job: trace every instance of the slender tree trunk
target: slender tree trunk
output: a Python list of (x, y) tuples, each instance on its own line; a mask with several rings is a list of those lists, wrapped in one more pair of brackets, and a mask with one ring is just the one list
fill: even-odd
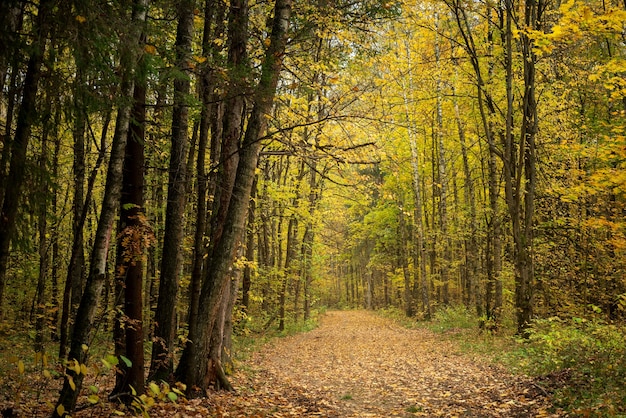
[[(410, 113), (409, 108), (409, 99), (406, 93), (413, 90), (413, 82), (411, 69), (409, 71), (407, 81), (408, 85), (403, 86), (404, 96), (403, 95), (405, 114), (408, 124), (408, 128), (407, 133), (411, 151), (411, 162), (412, 180), (414, 199), (414, 216), (415, 228), (413, 228), (414, 239), (415, 243), (414, 248), (414, 265), (416, 280), (421, 290), (421, 300), (425, 319), (430, 319), (431, 315), (431, 311), (428, 284), (429, 280), (426, 267), (427, 257), (427, 253), (425, 243), (425, 233), (426, 229), (424, 223), (421, 173), (419, 167), (419, 157), (415, 122)], [(407, 68), (412, 69), (412, 59), (409, 45), (407, 41), (404, 46), (407, 62)]]
[[(72, 284), (71, 276), (73, 275), (73, 269), (78, 262), (79, 255), (83, 250), (83, 240), (74, 234), (65, 285), (63, 294), (60, 327), (59, 359), (65, 358), (69, 342), (68, 326), (70, 319), (70, 304)], [(89, 211), (89, 202), (91, 202), (96, 179), (99, 169), (103, 162), (105, 157), (106, 147), (106, 140), (108, 133), (108, 129), (112, 113), (108, 111), (105, 117), (101, 134), (99, 152), (97, 160), (88, 180), (87, 191), (77, 227), (82, 231)]]
[[(77, 313), (72, 336), (69, 354), (70, 365), (75, 364), (82, 365), (88, 362), (88, 347), (91, 342), (101, 292), (105, 282), (108, 252), (115, 215), (119, 204), (124, 156), (130, 120), (131, 100), (121, 102), (118, 112), (107, 174), (102, 206), (92, 252), (90, 268), (85, 289)], [(121, 66), (124, 70), (120, 92), (123, 98), (131, 98), (134, 90), (133, 74), (136, 63), (141, 31), (147, 12), (147, 0), (136, 0), (133, 4), (132, 18), (129, 24), (129, 33), (121, 45)], [(53, 418), (60, 418), (73, 411), (82, 385), (84, 374), (76, 372), (72, 367), (67, 367), (65, 374), (63, 387), (52, 415)]]
[(37, 97), (38, 87), (48, 34), (53, 12), (53, 0), (42, 0), (39, 4), (36, 24), (35, 35), (31, 48), (32, 52), (29, 60), (24, 82), (21, 105), (19, 111), (14, 139), (11, 145), (11, 151), (10, 166), (0, 216), (0, 319), (3, 319), (3, 305), (6, 282), (11, 240), (15, 231), (17, 213), (19, 205), (25, 171), (27, 151), (32, 127), (37, 122)]
[(440, 279), (442, 283), (442, 300), (445, 306), (450, 303), (449, 286), (449, 270), (451, 263), (451, 244), (448, 232), (448, 208), (447, 204), (448, 196), (448, 192), (447, 163), (444, 143), (443, 108), (443, 85), (441, 71), (441, 47), (438, 33), (440, 22), (439, 15), (436, 11), (434, 19), (436, 27), (435, 51), (436, 69), (437, 67), (436, 91), (436, 112), (435, 135), (438, 154), (437, 166), (438, 168), (438, 198), (439, 223), (442, 245), (442, 258), (440, 263)]
[(187, 96), (190, 92), (191, 62), (191, 51), (193, 36), (193, 22), (195, 6), (195, 0), (180, 0), (177, 5), (178, 21), (176, 44), (177, 67), (181, 74), (174, 82), (174, 106), (172, 118), (172, 129), (167, 204), (158, 301), (155, 316), (155, 329), (150, 372), (150, 378), (154, 380), (171, 380), (173, 371), (173, 352), (175, 340), (176, 314), (176, 306), (178, 291), (179, 276), (182, 264), (182, 250), (186, 196), (185, 191), (187, 182), (186, 161), (188, 146), (188, 120), (189, 108)]
[[(59, 274), (60, 256), (59, 233), (58, 206), (58, 195), (56, 187), (52, 195), (51, 210), (55, 221), (52, 227), (51, 236), (52, 243), (51, 276), (51, 296), (53, 311), (50, 321), (51, 323), (51, 340), (58, 341), (59, 312), (60, 308), (59, 299)], [(61, 136), (56, 134), (54, 149), (52, 168), (52, 174), (55, 184), (59, 184), (59, 158), (61, 142)], [(54, 125), (59, 126), (58, 120)], [(60, 116), (60, 112), (57, 114)]]
[(255, 176), (251, 192), (251, 198), (249, 207), (247, 224), (246, 253), (246, 259), (247, 263), (244, 268), (242, 282), (242, 304), (245, 308), (248, 312), (250, 308), (250, 301), (249, 294), (252, 282), (252, 268), (249, 263), (252, 263), (254, 259), (254, 237), (255, 233), (256, 203), (257, 176)]
[[(38, 220), (39, 246), (39, 271), (37, 283), (35, 302), (35, 328), (36, 332), (34, 348), (35, 352), (44, 354), (44, 340), (45, 314), (45, 305), (46, 301), (45, 297), (46, 283), (48, 279), (49, 260), (48, 227), (48, 197), (46, 192), (43, 196), (40, 196)], [(48, 150), (48, 140), (50, 123), (47, 119), (44, 123), (41, 142), (41, 153), (39, 159), (39, 178), (40, 190), (48, 190), (48, 185), (46, 181)], [(48, 105), (47, 117), (49, 117), (50, 109), (50, 105)]]

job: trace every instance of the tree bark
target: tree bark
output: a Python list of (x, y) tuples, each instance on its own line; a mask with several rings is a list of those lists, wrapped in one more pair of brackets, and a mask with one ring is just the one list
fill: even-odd
[(282, 65), (282, 59), (286, 45), (289, 22), (291, 15), (291, 0), (277, 0), (275, 4), (273, 24), (268, 47), (263, 63), (261, 77), (254, 94), (254, 106), (247, 127), (240, 153), (235, 184), (226, 219), (225, 229), (210, 255), (208, 275), (202, 286), (198, 323), (191, 325), (195, 330), (196, 339), (185, 347), (177, 374), (190, 390), (195, 387), (205, 392), (215, 379), (213, 376), (223, 376), (223, 370), (215, 356), (211, 357), (210, 336), (217, 323), (221, 300), (225, 288), (229, 283), (231, 267), (245, 231), (245, 222), (251, 191), (262, 143), (259, 139), (266, 127), (267, 117), (271, 109)]
[[(77, 313), (68, 357), (71, 363), (82, 365), (88, 362), (88, 345), (91, 341), (102, 289), (105, 283), (108, 252), (115, 215), (119, 204), (124, 156), (130, 120), (131, 100), (120, 102), (112, 144), (101, 212), (92, 250), (90, 267), (85, 289)], [(127, 37), (121, 46), (121, 63), (124, 70), (120, 91), (121, 97), (132, 98), (134, 86), (134, 74), (142, 25), (146, 18), (147, 10), (147, 0), (136, 0), (133, 4), (133, 10)], [(74, 410), (85, 374), (68, 367), (66, 371), (62, 390), (52, 415), (53, 418), (60, 418)]]
[(125, 153), (120, 208), (116, 268), (116, 281), (123, 283), (124, 308), (122, 317), (117, 317), (122, 329), (123, 351), (117, 355), (123, 355), (131, 362), (130, 367), (124, 361), (120, 361), (121, 373), (116, 374), (116, 385), (111, 395), (121, 395), (120, 400), (129, 405), (134, 398), (131, 394), (133, 388), (137, 396), (143, 394), (145, 384), (144, 369), (143, 296), (143, 265), (144, 251), (151, 239), (145, 217), (144, 202), (144, 154), (146, 107), (146, 91), (145, 80), (136, 80), (134, 91), (132, 117)]
[(180, 269), (182, 265), (182, 250), (186, 197), (185, 190), (187, 182), (186, 161), (188, 146), (188, 120), (189, 108), (187, 96), (190, 91), (192, 41), (193, 37), (193, 22), (195, 6), (195, 0), (180, 0), (177, 6), (178, 20), (176, 47), (177, 67), (181, 74), (174, 82), (174, 106), (172, 118), (172, 127), (167, 204), (158, 301), (155, 316), (155, 329), (150, 370), (150, 379), (171, 381), (174, 368), (172, 355), (175, 341), (176, 307)]
[(38, 86), (45, 52), (50, 23), (53, 17), (53, 0), (43, 0), (39, 3), (34, 40), (31, 46), (32, 51), (29, 60), (24, 82), (21, 105), (19, 111), (14, 139), (11, 145), (11, 154), (9, 172), (7, 177), (6, 188), (0, 214), (0, 319), (3, 319), (3, 305), (11, 240), (15, 231), (17, 214), (24, 179), (26, 156), (32, 127), (35, 123), (38, 116), (36, 111)]

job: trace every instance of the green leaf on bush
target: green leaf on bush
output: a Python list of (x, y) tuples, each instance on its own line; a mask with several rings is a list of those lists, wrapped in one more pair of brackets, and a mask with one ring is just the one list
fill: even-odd
[(168, 399), (173, 402), (176, 402), (178, 398), (177, 394), (173, 392), (168, 392), (167, 395)]

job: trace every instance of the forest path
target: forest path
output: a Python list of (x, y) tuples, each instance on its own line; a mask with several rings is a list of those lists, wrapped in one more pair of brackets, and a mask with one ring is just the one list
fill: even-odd
[(233, 380), (239, 384), (237, 399), (230, 395), (217, 395), (213, 400), (218, 406), (218, 413), (223, 416), (294, 417), (314, 416), (337, 417), (533, 417), (548, 416), (548, 402), (529, 380), (511, 375), (485, 362), (459, 353), (454, 344), (425, 329), (405, 329), (388, 320), (364, 311), (332, 311), (323, 316), (320, 326), (313, 331), (275, 340), (264, 347), (246, 363), (250, 368), (242, 382), (239, 375)]

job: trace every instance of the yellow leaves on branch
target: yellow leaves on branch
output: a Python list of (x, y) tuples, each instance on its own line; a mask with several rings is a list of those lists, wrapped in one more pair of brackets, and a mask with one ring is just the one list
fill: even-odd
[(551, 53), (558, 43), (572, 44), (587, 36), (621, 37), (626, 19), (626, 10), (618, 8), (609, 8), (598, 14), (588, 3), (578, 0), (569, 0), (561, 4), (559, 11), (560, 17), (557, 24), (552, 27), (549, 34), (539, 30), (533, 30), (526, 28), (521, 28), (515, 32), (516, 37), (521, 33), (525, 33), (533, 42), (538, 53), (542, 55)]

